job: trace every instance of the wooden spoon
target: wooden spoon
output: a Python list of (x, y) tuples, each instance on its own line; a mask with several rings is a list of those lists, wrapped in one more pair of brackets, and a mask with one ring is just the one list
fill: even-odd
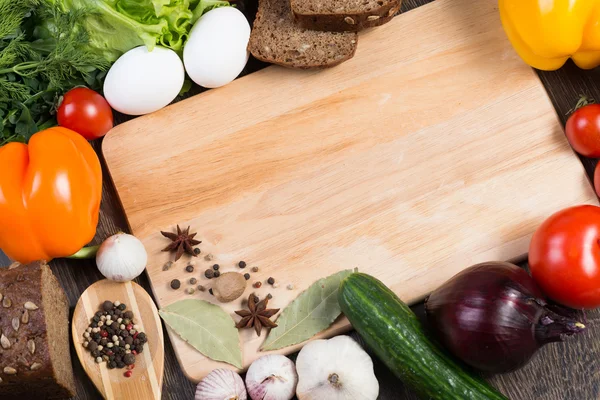
[[(161, 323), (156, 306), (146, 291), (140, 286), (133, 282), (120, 283), (108, 280), (101, 280), (89, 286), (81, 296), (75, 308), (72, 323), (72, 333), (74, 345), (80, 361), (87, 374), (104, 398), (108, 400), (121, 399), (160, 400), (164, 368), (164, 341)], [(146, 333), (148, 341), (144, 346), (144, 350), (141, 354), (136, 356), (136, 362), (130, 378), (123, 376), (127, 369), (108, 369), (106, 363), (96, 363), (93, 356), (83, 346), (84, 339), (83, 334), (102, 303), (107, 300), (123, 302), (133, 313), (135, 323), (139, 326), (139, 330)]]

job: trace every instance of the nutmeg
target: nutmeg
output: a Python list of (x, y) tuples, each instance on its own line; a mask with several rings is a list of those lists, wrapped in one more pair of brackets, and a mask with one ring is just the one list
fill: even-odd
[(215, 298), (219, 301), (225, 303), (230, 302), (240, 297), (244, 293), (246, 286), (246, 280), (242, 274), (235, 272), (227, 272), (218, 277), (212, 287)]

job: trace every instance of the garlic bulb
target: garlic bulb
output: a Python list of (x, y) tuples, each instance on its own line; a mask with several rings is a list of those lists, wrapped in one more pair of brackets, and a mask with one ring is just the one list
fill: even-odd
[(293, 361), (282, 355), (266, 355), (253, 362), (249, 368), (246, 375), (246, 384), (248, 393), (253, 400), (289, 400), (293, 398), (295, 393), (298, 380), (298, 376)]
[(124, 233), (120, 233), (110, 237), (103, 242), (96, 255), (96, 264), (101, 273), (107, 278), (115, 281), (124, 282), (132, 280), (141, 274), (146, 267), (147, 259), (147, 254), (143, 244), (134, 236)]
[(379, 393), (379, 385), (374, 373), (372, 360), (369, 356), (354, 340), (347, 336), (339, 336), (328, 340), (316, 340), (309, 343), (300, 351), (296, 361), (296, 366), (299, 379), (296, 393), (299, 400), (376, 400)]
[(243, 380), (238, 374), (233, 371), (226, 369), (215, 369), (201, 381), (197, 386), (195, 396), (195, 400), (247, 400), (247, 395)]

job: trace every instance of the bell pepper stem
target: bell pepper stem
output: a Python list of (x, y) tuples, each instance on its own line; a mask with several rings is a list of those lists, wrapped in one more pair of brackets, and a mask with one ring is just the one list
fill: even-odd
[(89, 259), (95, 257), (95, 256), (97, 252), (100, 247), (100, 245), (94, 245), (96, 246), (91, 246), (85, 247), (80, 250), (74, 254), (64, 258), (71, 259)]

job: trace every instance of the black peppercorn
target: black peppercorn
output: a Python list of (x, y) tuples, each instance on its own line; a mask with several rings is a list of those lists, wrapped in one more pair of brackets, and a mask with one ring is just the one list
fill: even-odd
[(200, 248), (194, 248), (194, 250), (193, 251), (196, 256), (200, 254), (201, 252)]
[(270, 300), (274, 297), (269, 293), (269, 295), (268, 293), (266, 297)]
[(92, 356), (95, 358), (100, 356), (101, 354), (101, 352), (97, 350), (95, 350), (91, 352)]
[(195, 285), (197, 283), (197, 279), (195, 278), (190, 278), (189, 282), (191, 285)]
[(125, 343), (131, 345), (132, 345), (134, 341), (133, 338), (134, 337), (128, 336), (124, 338)]
[(115, 315), (117, 316), (121, 316), (123, 312), (122, 310), (118, 309), (115, 310)]
[(143, 343), (145, 343), (147, 341), (147, 337), (145, 333), (143, 332), (141, 332), (139, 333), (137, 338)]
[(128, 337), (129, 336), (129, 332), (127, 330), (123, 330), (119, 332), (119, 335), (123, 337), (124, 338)]
[(108, 310), (108, 315), (109, 315), (113, 316), (114, 314), (114, 310), (110, 310), (109, 312)]
[(243, 275), (246, 280), (249, 280), (250, 278), (250, 274), (248, 273), (246, 273)]
[(89, 325), (93, 328), (96, 328), (98, 324), (97, 323), (96, 321), (91, 321), (93, 322)]
[(121, 361), (117, 361), (117, 368), (121, 369), (125, 367), (125, 363)]
[(136, 348), (136, 351), (138, 354), (143, 352), (143, 348), (144, 347), (140, 346)]
[(109, 362), (108, 367), (109, 369), (113, 369), (117, 367), (117, 363), (113, 360), (114, 361)]
[(108, 339), (106, 338), (102, 338), (100, 341), (100, 345), (105, 346), (107, 345), (108, 341)]
[(102, 311), (99, 311), (95, 313), (95, 316), (100, 317), (104, 314), (103, 313)]
[(134, 339), (133, 344), (136, 345), (140, 344), (140, 340), (138, 339)]
[(126, 304), (121, 303), (118, 307), (121, 311), (124, 311), (126, 308), (127, 307)]
[(113, 306), (114, 306), (112, 302), (110, 301), (104, 301), (103, 306), (102, 304), (102, 308), (105, 312), (106, 311), (112, 310)]
[(212, 268), (216, 271), (219, 270), (220, 266), (218, 264), (214, 264)]
[(137, 349), (138, 348), (134, 345), (130, 345), (130, 350), (132, 351)]
[(211, 269), (207, 269), (204, 274), (206, 278), (210, 279), (213, 278), (215, 272)]
[(98, 346), (97, 342), (93, 341), (90, 341), (87, 348), (88, 348), (89, 351), (92, 352), (96, 350)]
[(114, 330), (115, 330), (119, 329), (119, 325), (118, 322), (114, 321), (116, 322), (114, 322), (109, 326)]
[(275, 281), (273, 277), (269, 277), (267, 281), (267, 282), (272, 285), (276, 282)]
[(220, 275), (220, 271), (215, 271), (213, 276), (216, 278), (218, 278)]
[(238, 264), (239, 268), (243, 268), (242, 269), (246, 267), (247, 265), (245, 261), (240, 261)]
[(97, 323), (98, 322), (100, 321), (100, 317), (96, 316), (95, 315), (92, 319), (93, 321)]
[(135, 355), (130, 353), (129, 354), (125, 354), (125, 355), (123, 358), (123, 362), (127, 365), (131, 365), (135, 363)]
[(179, 289), (181, 285), (180, 281), (177, 279), (173, 279), (170, 284), (171, 288), (177, 290), (175, 289)]
[(123, 317), (127, 319), (133, 319), (134, 315), (133, 317), (133, 312), (131, 311), (126, 311), (123, 313)]
[(99, 342), (101, 338), (101, 335), (98, 333), (93, 333), (92, 336), (93, 340), (97, 342)]
[(185, 269), (187, 272), (192, 273), (194, 271), (194, 267), (192, 265), (188, 265)]

